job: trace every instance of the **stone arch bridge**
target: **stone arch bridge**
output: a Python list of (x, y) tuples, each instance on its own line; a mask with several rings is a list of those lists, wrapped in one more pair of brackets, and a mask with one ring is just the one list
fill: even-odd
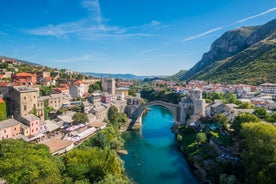
[(182, 98), (180, 102), (178, 104), (174, 104), (162, 101), (153, 101), (145, 104), (141, 104), (141, 99), (139, 98), (131, 98), (127, 99), (127, 105), (125, 109), (125, 111), (128, 116), (132, 120), (128, 127), (129, 130), (133, 128), (134, 127), (135, 129), (134, 125), (140, 127), (141, 125), (141, 118), (143, 113), (148, 107), (156, 105), (162, 106), (170, 110), (174, 117), (176, 122), (183, 124), (184, 123), (190, 124), (193, 123), (202, 116), (205, 116), (205, 101), (202, 97), (202, 91), (198, 89), (192, 89), (191, 91), (190, 89), (188, 96)]
[(174, 104), (162, 101), (153, 101), (148, 103), (137, 105), (139, 104), (128, 105), (126, 112), (128, 115), (128, 117), (132, 119), (132, 121), (129, 126), (128, 128), (129, 130), (134, 128), (134, 126), (136, 126), (140, 127), (141, 125), (141, 118), (143, 113), (151, 106), (155, 106), (155, 105), (164, 107), (168, 109), (173, 115), (175, 120), (178, 121), (180, 120), (180, 110), (179, 105)]

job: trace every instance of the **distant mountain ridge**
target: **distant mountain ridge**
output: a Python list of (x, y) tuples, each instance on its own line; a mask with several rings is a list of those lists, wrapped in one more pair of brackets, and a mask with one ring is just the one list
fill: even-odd
[(139, 76), (131, 74), (117, 74), (103, 73), (87, 72), (83, 72), (83, 74), (92, 76), (96, 77), (101, 78), (111, 77), (117, 79), (133, 80), (144, 80), (146, 78), (151, 78), (156, 76)]
[(261, 26), (242, 27), (238, 29), (232, 30), (225, 33), (212, 44), (209, 52), (205, 53), (200, 61), (189, 70), (182, 75), (179, 79), (182, 80), (194, 80), (192, 79), (210, 80), (218, 82), (258, 84), (265, 82), (269, 82), (276, 83), (276, 19), (275, 19)]

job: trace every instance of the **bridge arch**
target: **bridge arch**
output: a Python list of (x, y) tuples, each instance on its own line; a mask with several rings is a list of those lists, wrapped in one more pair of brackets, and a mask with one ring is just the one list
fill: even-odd
[(150, 103), (140, 105), (139, 109), (138, 107), (137, 118), (141, 117), (143, 113), (144, 113), (146, 109), (152, 106), (161, 106), (166, 108), (172, 113), (175, 120), (176, 122), (178, 119), (178, 115), (177, 110), (178, 112), (178, 106), (175, 104), (173, 104), (161, 101), (151, 101), (153, 102), (148, 102)]

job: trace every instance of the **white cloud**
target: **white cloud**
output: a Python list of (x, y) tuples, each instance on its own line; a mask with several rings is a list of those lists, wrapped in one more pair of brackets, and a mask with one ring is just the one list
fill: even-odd
[(121, 27), (109, 25), (106, 20), (102, 17), (101, 8), (99, 0), (83, 0), (81, 3), (82, 7), (88, 11), (90, 15), (87, 17), (79, 21), (63, 23), (55, 25), (49, 25), (27, 30), (25, 30), (26, 33), (35, 35), (40, 36), (49, 36), (68, 39), (71, 36), (75, 36), (81, 39), (86, 40), (92, 40), (109, 38), (120, 39), (126, 39), (134, 37), (149, 37), (154, 36), (150, 32), (164, 28), (169, 26), (168, 25), (164, 25), (160, 22), (156, 20), (152, 20), (150, 23), (142, 25), (129, 27)]
[(272, 8), (268, 10), (258, 14), (245, 18), (238, 21), (233, 24), (236, 24), (248, 21), (249, 20), (262, 16), (274, 11), (276, 11), (276, 7), (274, 8)]
[(79, 57), (71, 58), (55, 59), (54, 59), (49, 60), (53, 62), (66, 63), (78, 62), (83, 61), (92, 61), (90, 60), (94, 59), (91, 55), (87, 54), (85, 55), (83, 55)]
[(146, 54), (154, 52), (159, 50), (159, 48), (154, 48), (156, 49), (152, 49), (144, 50), (138, 53), (137, 56), (141, 56)]
[(84, 0), (82, 3), (83, 7), (87, 9), (92, 15), (93, 17), (94, 15), (94, 20), (99, 24), (101, 24), (103, 19), (102, 16), (101, 9), (100, 5), (99, 0)]
[(183, 41), (185, 42), (186, 41), (194, 40), (195, 39), (209, 34), (220, 30), (225, 28), (228, 27), (239, 24), (240, 23), (242, 23), (255, 18), (265, 15), (274, 11), (276, 11), (276, 7), (270, 9), (255, 15), (239, 20), (233, 23), (228, 25), (215, 28), (209, 30), (199, 34), (192, 36), (189, 37), (182, 40)]
[(197, 35), (192, 36), (185, 39), (182, 41), (187, 41), (195, 39), (209, 34), (220, 30), (226, 27), (216, 27), (218, 28), (214, 28), (204, 32)]

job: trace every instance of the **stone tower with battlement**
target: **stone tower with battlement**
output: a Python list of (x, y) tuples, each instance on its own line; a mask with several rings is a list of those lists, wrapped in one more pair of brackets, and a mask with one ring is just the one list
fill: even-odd
[(180, 111), (180, 123), (187, 123), (188, 120), (195, 117), (205, 116), (205, 99), (202, 99), (202, 91), (199, 89), (198, 88), (190, 90), (187, 97), (183, 97), (179, 103)]

